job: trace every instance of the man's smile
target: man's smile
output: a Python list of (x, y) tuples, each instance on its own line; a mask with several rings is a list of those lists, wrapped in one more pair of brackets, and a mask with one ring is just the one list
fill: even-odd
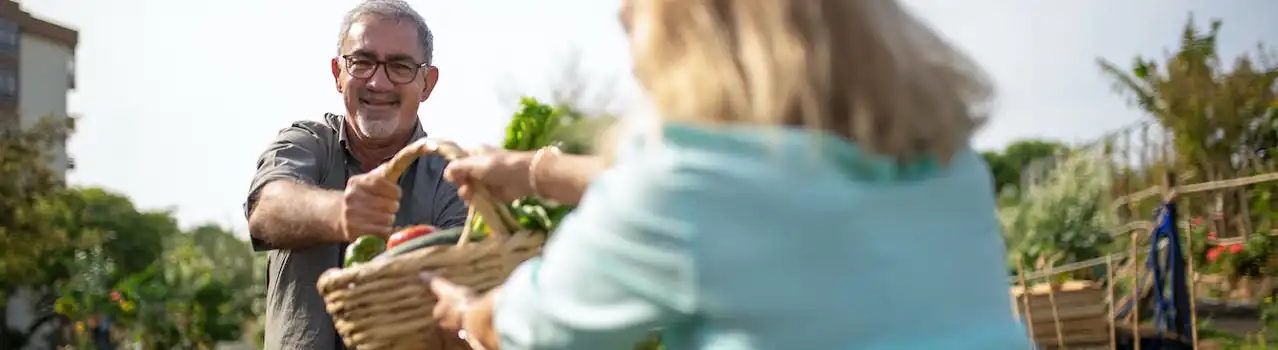
[(400, 105), (400, 99), (374, 98), (360, 98), (359, 101), (362, 107), (375, 110), (392, 109), (397, 109)]

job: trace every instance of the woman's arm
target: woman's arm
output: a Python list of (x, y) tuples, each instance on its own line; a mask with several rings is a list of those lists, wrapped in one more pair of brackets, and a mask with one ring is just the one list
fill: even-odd
[(655, 175), (659, 170), (623, 166), (611, 169), (597, 177), (583, 204), (557, 230), (540, 258), (524, 263), (507, 279), (500, 292), (491, 295), (491, 325), (495, 332), (487, 333), (482, 326), (486, 305), (476, 305), (469, 317), (480, 319), (479, 325), (470, 330), (480, 339), (499, 339), (501, 348), (507, 350), (530, 349), (588, 350), (629, 348), (642, 339), (654, 328), (678, 323), (695, 313), (694, 272), (689, 247), (693, 226), (680, 215), (681, 209), (703, 184), (690, 184), (672, 177)]
[(605, 158), (593, 156), (565, 155), (545, 150), (534, 152), (522, 152), (498, 150), (491, 150), (481, 155), (469, 157), (451, 162), (445, 171), (444, 177), (448, 181), (458, 185), (458, 195), (467, 200), (473, 195), (470, 184), (481, 184), (489, 189), (489, 193), (501, 201), (508, 201), (527, 196), (534, 195), (534, 183), (539, 196), (560, 203), (574, 205), (580, 202), (582, 194), (593, 178), (607, 167)]
[(545, 198), (563, 204), (575, 205), (579, 203), (586, 188), (594, 177), (607, 168), (603, 157), (561, 154), (544, 149), (539, 156), (535, 153), (530, 157), (529, 164), (530, 181), (535, 182), (535, 193)]

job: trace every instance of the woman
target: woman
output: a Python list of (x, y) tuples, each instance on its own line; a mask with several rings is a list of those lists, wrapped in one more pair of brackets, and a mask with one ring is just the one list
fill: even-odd
[(549, 149), (530, 154), (497, 152), (453, 163), (445, 175), (468, 197), (472, 185), (492, 186), (506, 197), (534, 194), (580, 205), (553, 235), (541, 258), (524, 263), (499, 289), (480, 295), (438, 278), (430, 282), (441, 300), (435, 312), (442, 325), (489, 349), (626, 349), (657, 327), (668, 349), (1025, 349), (1030, 343), (1010, 309), (1001, 239), (987, 167), (967, 143), (984, 116), (979, 109), (992, 94), (980, 70), (892, 0), (626, 0), (622, 15), (632, 46), (636, 74), (660, 113), (655, 128), (632, 128), (606, 169), (597, 159), (563, 156)]

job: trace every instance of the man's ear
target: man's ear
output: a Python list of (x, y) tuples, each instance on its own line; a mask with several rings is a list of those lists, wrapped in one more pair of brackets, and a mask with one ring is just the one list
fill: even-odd
[(331, 71), (334, 78), (335, 85), (338, 92), (341, 93), (343, 88), (341, 82), (341, 78), (342, 70), (338, 58), (332, 58), (331, 61)]
[(439, 73), (438, 68), (434, 66), (427, 66), (424, 79), (425, 84), (420, 98), (420, 102), (424, 102), (428, 99), (432, 92), (438, 81)]

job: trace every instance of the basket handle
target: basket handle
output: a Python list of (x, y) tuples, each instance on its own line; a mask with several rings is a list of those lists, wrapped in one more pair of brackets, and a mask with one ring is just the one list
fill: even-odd
[[(399, 178), (415, 159), (428, 155), (440, 155), (449, 161), (455, 161), (468, 157), (470, 154), (453, 142), (428, 138), (424, 138), (410, 144), (398, 152), (388, 161), (372, 171), (379, 172), (387, 179), (393, 182), (397, 182)], [(508, 237), (514, 233), (518, 222), (505, 206), (501, 202), (494, 200), (486, 186), (474, 186), (474, 191), (463, 230), (458, 245), (463, 245), (468, 242), (470, 231), (477, 212), (485, 218), (485, 223), (497, 237)]]

